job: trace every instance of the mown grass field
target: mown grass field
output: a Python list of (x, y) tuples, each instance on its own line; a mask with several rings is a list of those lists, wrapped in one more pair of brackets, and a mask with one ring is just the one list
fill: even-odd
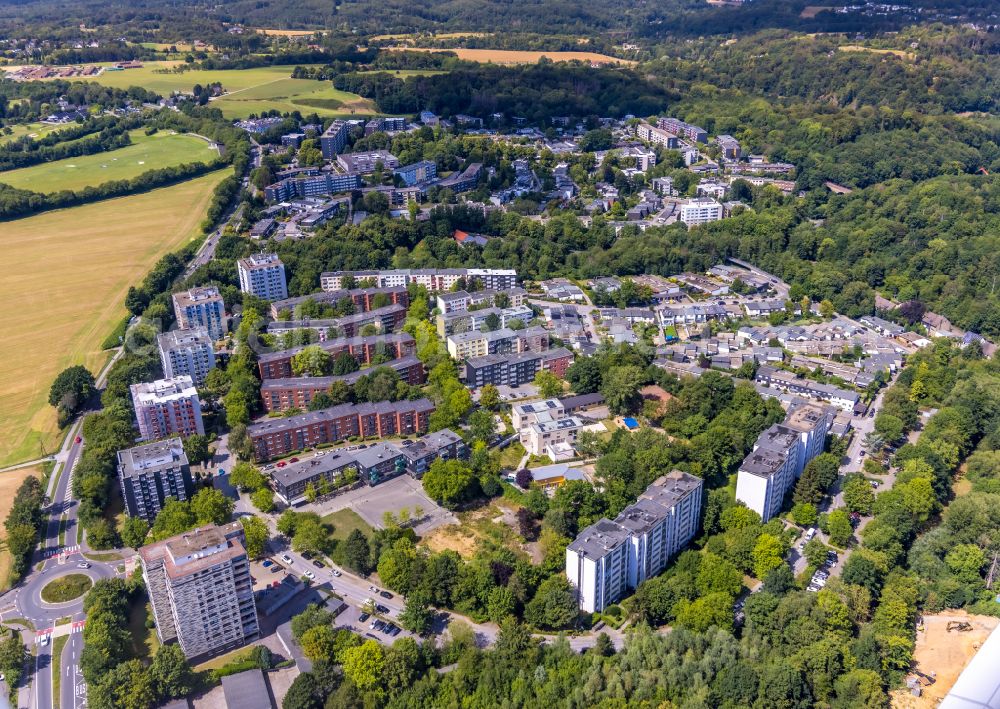
[(110, 181), (130, 179), (150, 170), (187, 163), (206, 162), (218, 156), (218, 152), (206, 141), (196, 136), (164, 132), (148, 136), (141, 129), (129, 132), (133, 144), (117, 150), (65, 159), (0, 173), (0, 182), (19, 188), (45, 193), (57, 192), (63, 190), (79, 190), (88, 186), (96, 186)]
[(373, 105), (358, 95), (334, 89), (330, 82), (290, 78), (292, 66), (265, 67), (242, 70), (195, 70), (178, 73), (156, 73), (172, 63), (148, 62), (142, 68), (116, 72), (105, 72), (91, 80), (104, 85), (120, 88), (140, 86), (164, 95), (177, 91), (189, 92), (195, 84), (205, 85), (219, 81), (228, 93), (212, 101), (211, 105), (220, 109), (227, 118), (244, 118), (253, 113), (274, 109), (284, 112), (298, 110), (305, 114), (314, 111), (321, 115), (359, 115), (375, 113)]
[(544, 57), (554, 62), (560, 62), (576, 60), (599, 64), (614, 64), (631, 65), (635, 62), (593, 52), (579, 51), (541, 51), (452, 48), (445, 50), (438, 48), (424, 48), (404, 46), (389, 48), (404, 51), (437, 52), (444, 51), (453, 52), (459, 59), (484, 63), (505, 64), (536, 64), (540, 58)]
[[(11, 509), (16, 491), (23, 481), (30, 476), (41, 477), (43, 472), (41, 466), (18, 469), (0, 474), (0, 522), (6, 519)], [(8, 578), (11, 570), (12, 558), (6, 548), (5, 540), (6, 534), (1, 524), (0, 527), (0, 591), (9, 589)]]
[(37, 122), (34, 123), (11, 125), (10, 127), (12, 131), (10, 134), (0, 134), (0, 144), (28, 135), (34, 138), (41, 138), (47, 134), (65, 127), (65, 126), (50, 125)]
[(123, 300), (129, 285), (137, 284), (162, 255), (195, 238), (215, 187), (230, 171), (225, 169), (170, 187), (2, 223), (0, 235), (8, 268), (4, 279), (7, 302), (0, 312), (0, 361), (5, 363), (0, 375), (0, 466), (34, 458), (53, 450), (60, 439), (54, 411), (46, 402), (51, 381), (63, 368), (82, 363), (96, 373), (106, 362), (108, 355), (99, 348), (103, 340), (125, 314)]

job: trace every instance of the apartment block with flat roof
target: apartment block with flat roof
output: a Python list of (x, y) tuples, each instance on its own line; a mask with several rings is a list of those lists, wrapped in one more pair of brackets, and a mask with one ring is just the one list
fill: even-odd
[[(382, 355), (395, 359), (413, 355), (416, 347), (414, 338), (405, 332), (391, 334), (331, 339), (320, 342), (319, 346), (333, 358), (342, 352), (350, 353), (361, 365), (370, 365), (374, 357)], [(303, 350), (305, 345), (293, 348), (261, 354), (258, 358), (258, 368), (262, 380), (271, 379), (289, 378), (293, 376), (291, 361), (294, 356)]]
[(205, 327), (197, 327), (189, 330), (175, 330), (157, 335), (157, 343), (161, 362), (165, 378), (172, 378), (184, 375), (190, 376), (197, 387), (203, 384), (209, 371), (216, 365), (212, 338)]
[(333, 160), (345, 147), (352, 126), (349, 122), (341, 120), (334, 120), (322, 134), (320, 137), (320, 146), (323, 157), (328, 160)]
[(236, 522), (221, 527), (213, 526), (201, 527), (139, 549), (139, 557), (154, 616), (158, 635), (162, 643), (176, 640), (187, 658), (199, 657), (239, 647), (258, 638), (260, 633), (242, 525)]
[(224, 301), (218, 289), (212, 286), (194, 288), (187, 291), (173, 294), (172, 298), (177, 322), (180, 329), (192, 329), (199, 326), (206, 328), (213, 340), (218, 340), (224, 337), (228, 329), (228, 324)]
[(241, 291), (268, 301), (281, 300), (288, 297), (285, 269), (282, 262), (276, 253), (259, 253), (243, 259), (239, 259), (237, 263)]
[(642, 582), (662, 572), (672, 558), (698, 533), (704, 481), (683, 471), (675, 470), (653, 482), (635, 503), (625, 508), (614, 520), (602, 519), (581, 532), (566, 549), (566, 576), (576, 590), (579, 608), (586, 612), (598, 612), (621, 600), (629, 590), (637, 588)]
[(191, 377), (187, 375), (177, 377), (133, 384), (130, 388), (141, 439), (147, 441), (173, 436), (184, 437), (197, 434), (204, 434), (204, 430), (198, 394)]
[(151, 524), (169, 497), (182, 501), (187, 500), (192, 487), (189, 464), (180, 438), (172, 438), (123, 450), (117, 453), (119, 481), (128, 516), (141, 517)]

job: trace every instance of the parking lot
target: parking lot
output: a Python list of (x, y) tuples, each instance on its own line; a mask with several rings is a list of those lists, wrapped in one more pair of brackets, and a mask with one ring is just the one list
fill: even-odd
[[(410, 637), (417, 639), (413, 634), (401, 628), (392, 614), (368, 617), (359, 608), (350, 605), (338, 616), (335, 622), (335, 628), (344, 628), (357, 633), (363, 637), (373, 639), (385, 644), (390, 645), (401, 637)], [(371, 627), (376, 620), (388, 620), (396, 630), (391, 634), (385, 632), (385, 628), (381, 629)], [(365, 620), (360, 619), (365, 616)]]
[(380, 528), (384, 527), (383, 518), (386, 511), (396, 514), (405, 507), (413, 515), (417, 507), (422, 508), (423, 514), (421, 519), (414, 527), (418, 534), (423, 534), (440, 526), (458, 522), (453, 514), (436, 503), (423, 492), (421, 482), (407, 475), (402, 475), (373, 487), (362, 487), (322, 503), (308, 506), (303, 508), (318, 512), (322, 516), (346, 508), (354, 509), (371, 527)]

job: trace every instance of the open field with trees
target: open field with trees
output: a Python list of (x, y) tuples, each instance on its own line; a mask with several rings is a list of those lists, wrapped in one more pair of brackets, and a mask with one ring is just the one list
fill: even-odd
[(444, 51), (453, 52), (459, 59), (486, 63), (507, 64), (532, 64), (544, 57), (554, 62), (579, 61), (601, 64), (634, 64), (634, 62), (598, 53), (582, 51), (539, 51), (463, 48), (451, 48), (446, 50), (438, 48), (399, 47), (400, 50), (420, 52), (435, 52)]
[[(138, 282), (163, 254), (185, 244), (195, 236), (212, 196), (212, 189), (228, 174), (221, 170), (175, 186), (4, 223), (4, 248), (9, 261), (8, 304), (0, 318), (6, 337), (0, 345), (0, 359), (9, 364), (0, 377), (0, 394), (5, 404), (0, 410), (0, 464), (9, 464), (51, 451), (59, 438), (55, 410), (47, 404), (48, 389), (57, 372), (80, 362), (96, 373), (108, 357), (100, 348), (101, 342), (125, 314), (122, 304), (128, 286)], [(45, 303), (45, 318), (38, 310)]]
[(10, 126), (11, 134), (0, 134), (0, 144), (8, 142), (24, 136), (29, 136), (35, 138), (40, 138), (65, 126), (51, 125), (36, 122), (36, 123), (19, 124)]
[(241, 118), (268, 110), (291, 111), (297, 110), (305, 114), (315, 112), (323, 116), (336, 114), (373, 113), (374, 109), (371, 103), (354, 94), (335, 89), (329, 83), (290, 78), (292, 66), (274, 66), (237, 70), (195, 70), (180, 72), (163, 72), (163, 63), (147, 63), (141, 68), (118, 72), (105, 72), (91, 80), (106, 86), (125, 89), (132, 86), (140, 86), (163, 95), (168, 95), (175, 91), (190, 92), (195, 84), (205, 86), (219, 82), (228, 94), (212, 101), (211, 105), (220, 109), (227, 118)]
[(218, 156), (217, 150), (199, 137), (163, 131), (147, 136), (142, 129), (128, 132), (132, 144), (116, 150), (64, 159), (0, 173), (0, 181), (17, 188), (47, 193), (69, 190), (79, 190), (88, 186), (96, 186), (109, 181), (130, 179), (150, 170), (189, 163), (208, 161)]
[[(41, 466), (31, 466), (0, 474), (0, 519), (6, 520), (13, 505), (16, 492), (23, 481), (29, 477), (33, 476), (41, 478), (43, 473)], [(13, 559), (6, 545), (6, 531), (0, 526), (0, 569), (0, 590), (6, 590), (9, 586), (9, 579)]]

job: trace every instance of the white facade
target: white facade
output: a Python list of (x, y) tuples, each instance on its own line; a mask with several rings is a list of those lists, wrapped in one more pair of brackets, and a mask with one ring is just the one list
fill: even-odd
[(583, 420), (575, 416), (528, 424), (521, 432), (520, 440), (526, 451), (534, 455), (547, 455), (554, 460), (558, 457), (552, 454), (556, 451), (563, 449), (564, 445), (574, 446), (580, 430), (586, 425)]
[(559, 399), (554, 399), (539, 400), (512, 405), (511, 415), (512, 425), (515, 431), (521, 431), (535, 423), (558, 420), (565, 416), (565, 408)]
[(628, 590), (663, 571), (670, 559), (694, 537), (699, 528), (703, 480), (676, 470), (653, 482), (634, 504), (626, 508), (614, 521), (603, 519), (587, 528), (566, 549), (566, 576), (577, 592), (580, 609), (586, 612), (597, 612), (622, 599)]
[(282, 300), (288, 297), (285, 270), (280, 258), (275, 254), (265, 254), (261, 253), (238, 261), (238, 270), (241, 291), (251, 294), (268, 301)]
[(141, 439), (145, 441), (155, 440), (173, 435), (185, 437), (196, 434), (204, 435), (204, 427), (201, 415), (199, 398), (191, 376), (186, 375), (173, 378), (133, 384), (130, 388)]
[(679, 219), (689, 226), (702, 224), (723, 219), (723, 206), (714, 200), (710, 199), (695, 199), (685, 204), (681, 205), (680, 215)]
[(228, 323), (223, 299), (217, 288), (213, 286), (194, 288), (184, 292), (176, 293), (172, 296), (176, 319), (180, 329), (190, 329), (201, 326), (207, 329), (214, 341), (224, 338), (228, 328)]

